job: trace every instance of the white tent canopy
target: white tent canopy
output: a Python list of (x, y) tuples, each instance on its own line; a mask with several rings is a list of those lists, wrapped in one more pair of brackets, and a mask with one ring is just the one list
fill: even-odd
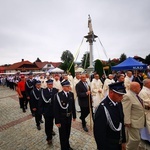
[(61, 69), (56, 67), (57, 68), (51, 69), (47, 72), (54, 73), (63, 73), (65, 71)]

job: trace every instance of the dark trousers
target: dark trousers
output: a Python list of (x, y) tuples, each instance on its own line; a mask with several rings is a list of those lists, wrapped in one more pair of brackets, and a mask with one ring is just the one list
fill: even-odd
[(81, 111), (81, 115), (80, 118), (82, 121), (82, 126), (85, 127), (86, 126), (86, 122), (85, 119), (88, 115), (90, 113), (89, 108), (90, 107), (80, 107)]
[(46, 140), (51, 140), (52, 138), (53, 122), (54, 118), (55, 117), (44, 115), (45, 123), (45, 131), (47, 138)]
[(41, 118), (42, 120), (42, 115), (38, 113), (38, 110), (36, 110), (35, 112), (34, 110), (35, 118), (36, 126), (39, 126), (40, 124)]
[(25, 104), (27, 100), (26, 97), (25, 91), (21, 91), (21, 93), (23, 96), (23, 98), (19, 98), (20, 100), (20, 105), (22, 109), (25, 109)]
[(20, 108), (22, 108), (21, 103), (21, 98), (19, 98), (19, 102)]
[(34, 114), (35, 113), (32, 109), (33, 107), (32, 106), (31, 99), (27, 100), (29, 101), (29, 105), (31, 113)]
[(31, 99), (27, 99), (26, 101), (25, 108), (26, 106), (26, 109), (29, 102), (29, 107), (32, 114), (34, 114), (34, 111), (32, 109)]
[(61, 127), (59, 129), (59, 135), (61, 147), (61, 150), (69, 150), (70, 147), (69, 140), (71, 128), (71, 121), (72, 117), (70, 116), (71, 117), (67, 117), (61, 118)]
[(14, 91), (14, 83), (12, 82), (10, 82), (10, 89), (13, 89)]

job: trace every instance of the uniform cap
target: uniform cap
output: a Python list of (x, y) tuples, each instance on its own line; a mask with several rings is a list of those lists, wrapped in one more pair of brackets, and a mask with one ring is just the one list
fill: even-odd
[(125, 94), (126, 92), (124, 84), (124, 82), (115, 82), (117, 83), (113, 83), (108, 85), (110, 90), (114, 91), (116, 93), (121, 94)]
[(64, 81), (60, 83), (62, 84), (60, 85), (65, 86), (70, 86), (70, 82), (67, 80)]
[(38, 80), (34, 83), (37, 84), (41, 84), (41, 82), (42, 81)]
[(48, 84), (53, 84), (53, 80), (51, 79), (50, 79), (45, 82)]

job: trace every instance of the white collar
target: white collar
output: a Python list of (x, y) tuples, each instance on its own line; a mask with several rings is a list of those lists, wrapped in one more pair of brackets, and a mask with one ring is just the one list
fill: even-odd
[(70, 92), (63, 91), (65, 94), (67, 98), (69, 96), (67, 94)]
[(52, 88), (48, 88), (49, 91), (52, 91)]
[(112, 100), (111, 99), (109, 96), (108, 94), (108, 97), (115, 107), (118, 103), (116, 102), (115, 102)]

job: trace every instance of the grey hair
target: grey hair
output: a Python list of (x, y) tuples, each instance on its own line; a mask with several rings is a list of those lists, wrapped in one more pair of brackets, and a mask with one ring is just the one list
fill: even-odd
[(143, 82), (143, 86), (145, 86), (150, 80), (150, 79), (144, 79)]

